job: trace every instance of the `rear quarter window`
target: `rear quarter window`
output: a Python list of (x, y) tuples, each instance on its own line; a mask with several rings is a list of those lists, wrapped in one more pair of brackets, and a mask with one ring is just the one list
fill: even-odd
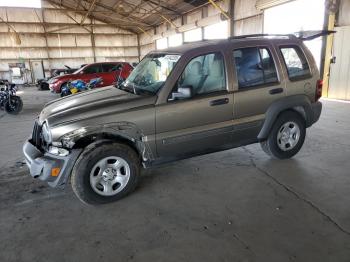
[(286, 69), (287, 67), (288, 76), (290, 80), (295, 81), (305, 79), (311, 77), (311, 73), (309, 65), (307, 60), (304, 54), (300, 48), (301, 47), (295, 46), (282, 46), (284, 47), (280, 47), (280, 50), (285, 63)]

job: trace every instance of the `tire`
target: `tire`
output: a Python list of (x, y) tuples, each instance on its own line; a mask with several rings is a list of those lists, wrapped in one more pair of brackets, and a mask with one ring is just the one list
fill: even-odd
[(58, 91), (60, 91), (56, 93), (61, 93), (62, 95), (62, 90), (68, 85), (67, 81), (66, 83), (63, 83), (60, 87)]
[(61, 97), (64, 97), (72, 94), (70, 91), (70, 90), (66, 91), (62, 91), (60, 94)]
[[(90, 145), (84, 150), (77, 160), (72, 171), (71, 180), (71, 184), (74, 192), (81, 201), (87, 204), (93, 205), (104, 204), (116, 201), (124, 197), (130, 193), (136, 188), (140, 174), (140, 161), (135, 151), (127, 145), (104, 140)], [(120, 169), (116, 170), (115, 166), (120, 166)], [(118, 180), (123, 182), (114, 182)], [(112, 163), (115, 159), (117, 161)]]
[(4, 106), (5, 110), (8, 114), (16, 115), (21, 111), (23, 107), (23, 103), (22, 99), (18, 96), (10, 96), (11, 104), (7, 101)]
[(260, 143), (263, 151), (272, 157), (279, 159), (287, 159), (292, 157), (297, 154), (300, 150), (304, 142), (306, 133), (305, 120), (301, 115), (296, 112), (292, 111), (285, 111), (279, 115), (274, 124), (267, 139)]

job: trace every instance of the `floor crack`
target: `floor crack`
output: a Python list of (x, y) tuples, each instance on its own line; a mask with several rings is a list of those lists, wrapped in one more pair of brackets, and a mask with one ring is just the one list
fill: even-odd
[(248, 150), (247, 148), (243, 147), (244, 151), (246, 151), (249, 155), (249, 159), (253, 167), (266, 176), (272, 180), (277, 184), (282, 187), (287, 191), (292, 194), (298, 199), (306, 203), (310, 206), (329, 221), (331, 223), (342, 232), (350, 236), (350, 232), (345, 229), (340, 225), (330, 216), (323, 211), (313, 203), (309, 200), (304, 198), (301, 196), (291, 188), (287, 186), (282, 183), (277, 179), (270, 174), (265, 170), (258, 166), (257, 165), (254, 159), (253, 153)]
[(253, 250), (248, 246), (250, 245), (247, 245), (242, 239), (241, 240), (237, 234), (233, 233), (233, 237), (247, 250), (250, 251), (255, 257), (255, 254)]

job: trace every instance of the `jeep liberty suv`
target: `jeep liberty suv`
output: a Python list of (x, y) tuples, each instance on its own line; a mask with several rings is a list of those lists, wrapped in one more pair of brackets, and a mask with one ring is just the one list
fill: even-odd
[(306, 129), (319, 119), (322, 105), (318, 100), (321, 96), (322, 82), (313, 57), (300, 38), (293, 35), (279, 36), (252, 35), (231, 38), (224, 40), (215, 40), (193, 43), (174, 48), (150, 52), (137, 66), (124, 83), (116, 87), (112, 86), (85, 92), (52, 101), (45, 106), (35, 123), (31, 138), (24, 145), (23, 150), (31, 176), (47, 182), (52, 187), (62, 186), (70, 179), (74, 191), (78, 198), (87, 204), (102, 204), (120, 199), (135, 189), (140, 175), (140, 169), (163, 163), (228, 149), (259, 142), (266, 153), (275, 158), (282, 159), (293, 157), (302, 147), (305, 137)]

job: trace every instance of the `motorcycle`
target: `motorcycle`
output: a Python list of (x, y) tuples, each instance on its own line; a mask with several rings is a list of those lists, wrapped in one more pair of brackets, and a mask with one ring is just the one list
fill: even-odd
[(0, 108), (10, 114), (16, 115), (17, 114), (21, 111), (23, 107), (23, 103), (22, 99), (18, 96), (16, 94), (17, 88), (15, 84), (11, 84), (6, 80), (0, 80)]
[(62, 97), (73, 94), (83, 91), (89, 90), (94, 88), (99, 84), (102, 82), (102, 78), (93, 78), (95, 79), (91, 79), (90, 82), (86, 84), (84, 81), (80, 80), (76, 80), (69, 82), (68, 82), (66, 86), (62, 88), (61, 97)]

